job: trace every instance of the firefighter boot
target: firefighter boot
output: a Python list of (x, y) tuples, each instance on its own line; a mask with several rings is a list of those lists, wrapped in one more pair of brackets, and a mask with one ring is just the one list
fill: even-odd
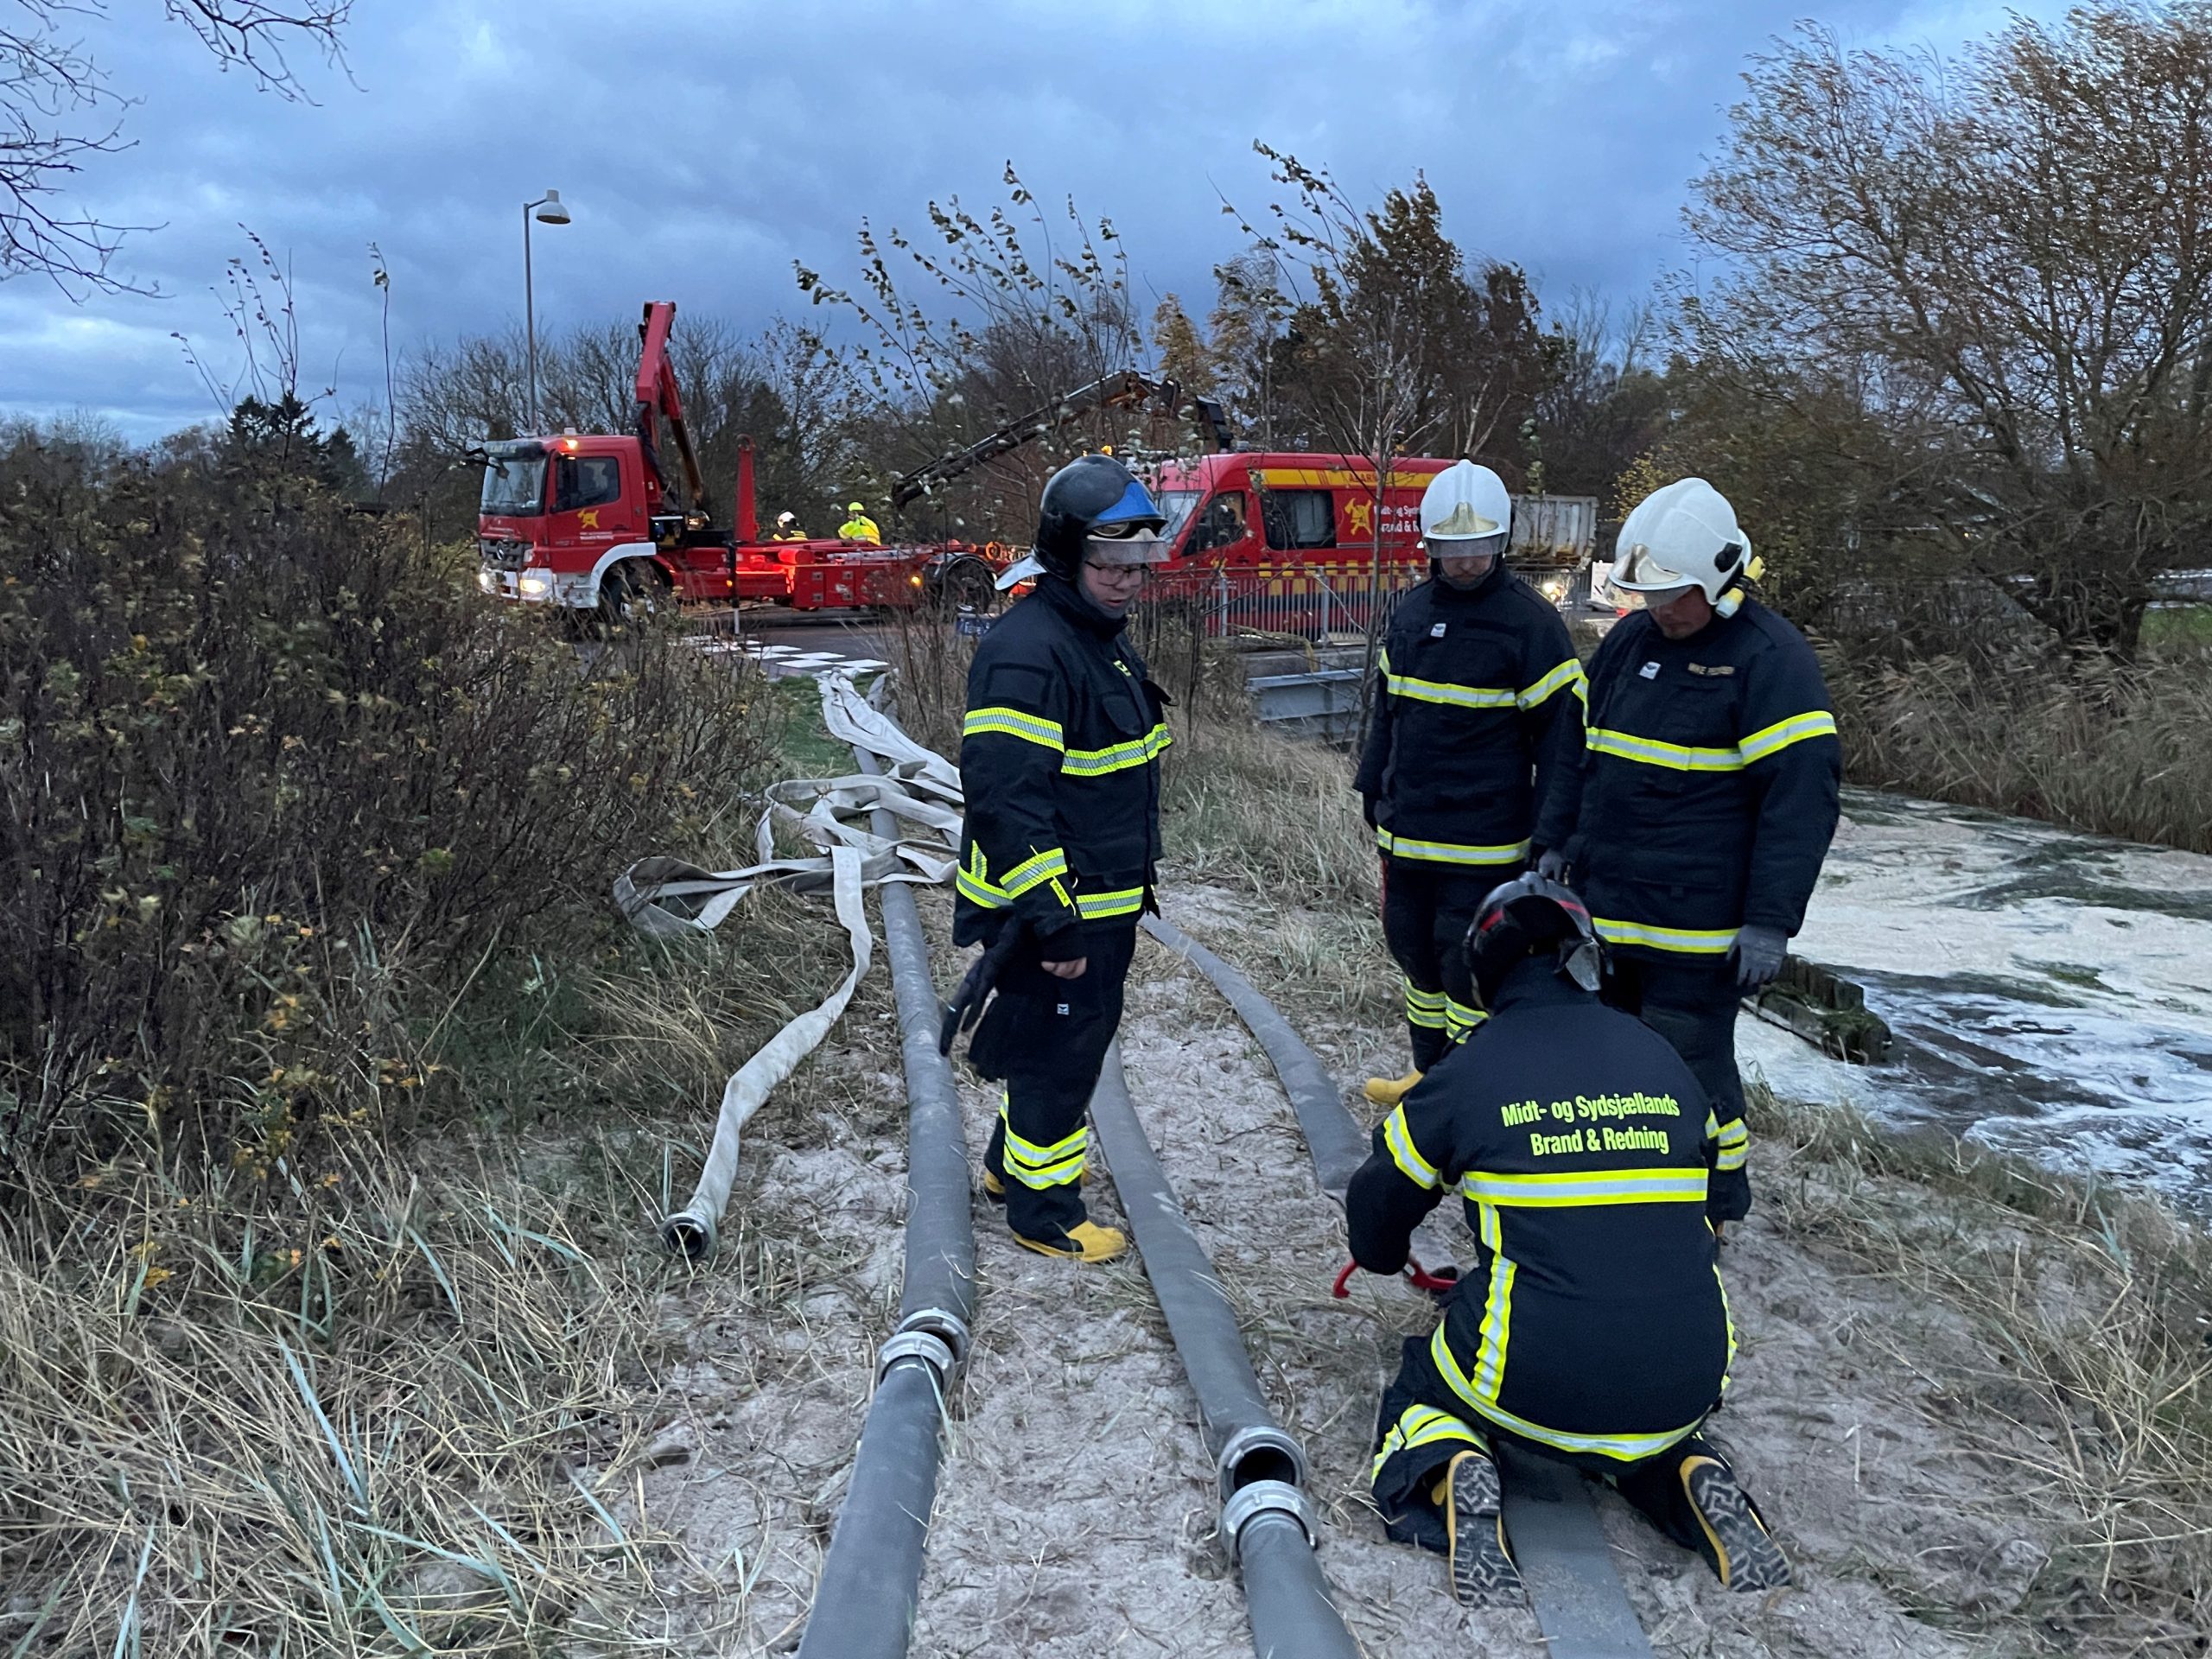
[(1699, 1526), (1701, 1550), (1726, 1587), (1735, 1592), (1756, 1592), (1787, 1586), (1791, 1583), (1791, 1569), (1780, 1547), (1770, 1535), (1756, 1506), (1727, 1465), (1711, 1456), (1692, 1455), (1682, 1459), (1676, 1473)]
[(1425, 1075), (1422, 1070), (1415, 1069), (1397, 1078), (1370, 1077), (1365, 1083), (1363, 1091), (1366, 1099), (1372, 1104), (1387, 1108), (1396, 1107)]
[(1125, 1253), (1128, 1246), (1125, 1234), (1118, 1229), (1102, 1227), (1087, 1220), (1077, 1223), (1052, 1241), (1033, 1239), (1014, 1232), (1014, 1242), (1021, 1247), (1043, 1255), (1090, 1262), (1103, 1262), (1113, 1260)]
[(1446, 1521), (1451, 1586), (1455, 1599), (1464, 1605), (1481, 1606), (1498, 1605), (1522, 1594), (1522, 1583), (1506, 1544), (1502, 1519), (1502, 1485), (1497, 1464), (1483, 1452), (1469, 1450), (1454, 1454), (1433, 1496)]

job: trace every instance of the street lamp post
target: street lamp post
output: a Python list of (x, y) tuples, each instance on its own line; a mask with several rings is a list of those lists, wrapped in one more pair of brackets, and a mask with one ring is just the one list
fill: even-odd
[(558, 190), (549, 188), (542, 198), (522, 205), (525, 278), (526, 352), (528, 368), (528, 411), (531, 431), (534, 435), (542, 425), (538, 407), (531, 265), (531, 225), (533, 211), (537, 220), (552, 226), (570, 223), (570, 215), (560, 200)]

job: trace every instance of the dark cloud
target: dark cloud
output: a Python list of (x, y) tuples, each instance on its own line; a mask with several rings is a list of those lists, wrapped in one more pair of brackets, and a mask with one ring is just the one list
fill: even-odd
[[(1327, 166), (1358, 196), (1427, 173), (1463, 245), (1530, 267), (1547, 294), (1582, 287), (1635, 299), (1685, 257), (1676, 228), (1686, 184), (1719, 137), (1745, 60), (1802, 13), (1802, 0), (1410, 3), (1404, 0), (1230, 0), (1040, 6), (1007, 0), (754, 3), (359, 0), (347, 45), (352, 79), (303, 57), (297, 66), (319, 101), (289, 105), (217, 70), (181, 29), (114, 26), (90, 33), (118, 87), (143, 99), (129, 118), (137, 147), (86, 174), (82, 200), (115, 222), (160, 226), (127, 243), (120, 268), (168, 296), (70, 301), (32, 277), (0, 283), (0, 410), (95, 410), (143, 437), (215, 412), (172, 331), (228, 373), (238, 353), (209, 289), (256, 230), (295, 274), (307, 390), (335, 385), (341, 409), (375, 396), (383, 358), (368, 244), (391, 263), (394, 334), (400, 344), (505, 327), (521, 316), (520, 203), (556, 186), (575, 222), (536, 232), (540, 325), (623, 316), (643, 297), (670, 297), (749, 327), (806, 308), (791, 275), (794, 258), (850, 281), (856, 223), (919, 225), (930, 197), (995, 202), (1008, 158), (1047, 203), (1069, 194), (1122, 231), (1141, 292), (1177, 291), (1202, 310), (1213, 264), (1239, 246), (1222, 196), (1257, 213), (1269, 191), (1255, 137)], [(1851, 40), (1952, 45), (2002, 24), (2003, 9), (1975, 0), (1834, 0), (1823, 15)]]

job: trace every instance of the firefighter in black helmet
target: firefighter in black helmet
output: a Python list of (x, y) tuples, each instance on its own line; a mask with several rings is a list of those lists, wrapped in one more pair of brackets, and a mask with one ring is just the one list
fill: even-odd
[(1375, 1131), (1373, 1153), (1349, 1185), (1346, 1209), (1352, 1255), (1363, 1268), (1394, 1275), (1407, 1265), (1411, 1232), (1448, 1193), (1459, 1195), (1478, 1244), (1475, 1267), (1459, 1278), (1431, 1336), (1408, 1339), (1378, 1414), (1371, 1488), (1393, 1538), (1448, 1553), (1453, 1592), (1464, 1601), (1489, 1601), (1520, 1590), (1502, 1521), (1495, 1442), (1520, 1441), (1605, 1478), (1678, 1542), (1700, 1551), (1731, 1589), (1759, 1590), (1789, 1583), (1789, 1564), (1723, 1455), (1700, 1433), (1725, 1386), (1735, 1345), (1706, 1204), (1710, 1178), (1743, 1165), (1742, 1127), (1717, 1122), (1694, 1076), (1663, 1037), (1598, 999), (1600, 946), (1583, 902), (1560, 884), (1531, 873), (1497, 888), (1480, 902), (1465, 945), (1475, 990), (1491, 1016), (1423, 1078)]
[(971, 665), (960, 760), (966, 811), (955, 917), (955, 944), (987, 946), (949, 1017), (945, 1039), (996, 989), (975, 1032), (969, 1058), (983, 1077), (1005, 1079), (1004, 1105), (984, 1158), (983, 1191), (1006, 1210), (1016, 1243), (1041, 1253), (1097, 1262), (1127, 1249), (1122, 1232), (1089, 1222), (1079, 1187), (1087, 1156), (1086, 1105), (1118, 1023), (1140, 917), (1149, 907), (1159, 853), (1159, 756), (1170, 742), (1165, 697), (1122, 633), (1148, 567), (1167, 556), (1159, 506), (1119, 461), (1088, 454), (1063, 467), (1046, 485), (1033, 553), (1001, 577), (1001, 587), (1033, 575), (1036, 588), (990, 628)]

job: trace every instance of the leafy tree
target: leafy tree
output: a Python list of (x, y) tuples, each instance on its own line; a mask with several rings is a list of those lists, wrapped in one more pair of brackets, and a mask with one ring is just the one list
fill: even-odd
[(2200, 552), (2212, 525), (2212, 3), (2084, 6), (2056, 25), (2019, 18), (1950, 64), (1923, 54), (1846, 51), (1830, 33), (1810, 26), (1753, 63), (1729, 139), (1687, 216), (1691, 232), (1734, 273), (1684, 308), (1683, 343), (1714, 385), (1757, 401), (1736, 412), (1742, 430), (1797, 413), (1796, 430), (1841, 469), (1881, 485), (1880, 515), (1941, 538), (1955, 565), (2015, 586), (2022, 602), (2064, 643), (2132, 656), (2155, 576)]
[(1185, 393), (1200, 396), (1210, 395), (1217, 388), (1211, 353), (1175, 294), (1168, 293), (1155, 309), (1153, 320), (1153, 337), (1162, 377), (1177, 384)]

